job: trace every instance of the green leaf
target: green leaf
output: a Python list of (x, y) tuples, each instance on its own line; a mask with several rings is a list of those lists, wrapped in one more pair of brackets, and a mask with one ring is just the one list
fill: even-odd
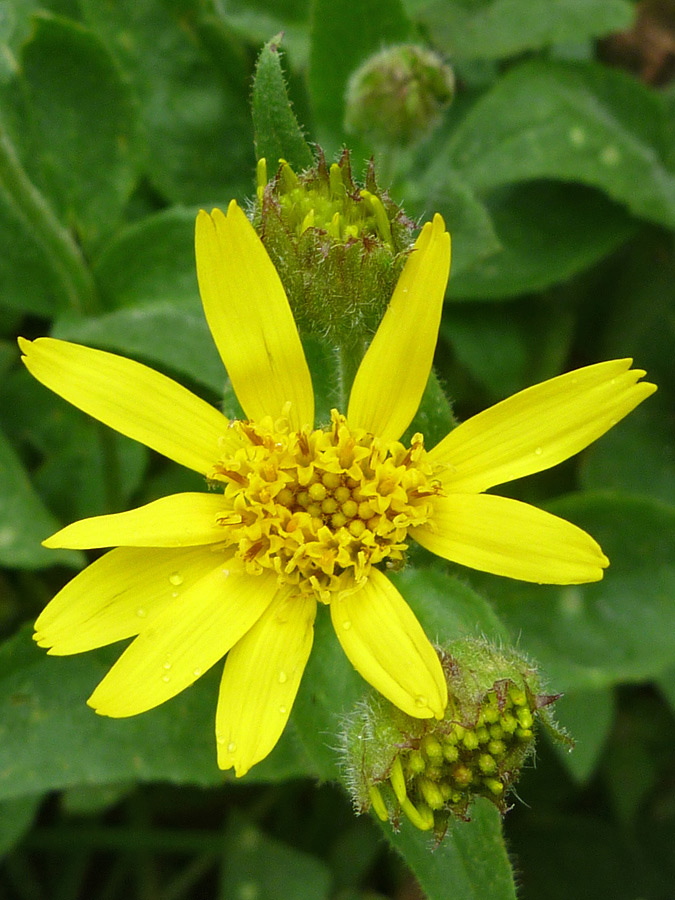
[(609, 493), (571, 495), (547, 506), (549, 510), (583, 527), (599, 542), (611, 563), (602, 581), (594, 584), (567, 586), (532, 585), (488, 576), (476, 576), (495, 603), (498, 614), (508, 625), (524, 651), (533, 656), (549, 679), (552, 690), (579, 690), (601, 688), (622, 681), (640, 681), (657, 676), (675, 661), (675, 630), (673, 626), (672, 598), (675, 591), (675, 508), (649, 499)]
[(419, 407), (412, 422), (402, 439), (404, 443), (408, 442), (415, 433), (420, 432), (424, 436), (426, 448), (430, 449), (443, 439), (457, 423), (452, 411), (452, 407), (433, 368), (429, 376)]
[(38, 173), (39, 181), (61, 218), (75, 227), (87, 242), (94, 243), (111, 230), (120, 216), (134, 183), (135, 115), (130, 92), (103, 43), (88, 29), (69, 20), (42, 14), (36, 17), (33, 35), (24, 48), (22, 74), (29, 106), (31, 168)]
[(252, 131), (245, 88), (248, 72), (243, 55), (225, 41), (210, 43), (203, 40), (200, 4), (191, 1), (183, 4), (139, 3), (134, 0), (118, 0), (114, 3), (102, 3), (98, 0), (81, 0), (80, 5), (85, 20), (102, 38), (133, 86), (138, 104), (146, 145), (145, 173), (153, 186), (170, 202), (190, 204), (212, 202), (214, 198), (244, 197), (250, 191), (253, 168)]
[[(72, 657), (50, 657), (33, 643), (26, 628), (0, 648), (0, 799), (88, 784), (101, 785), (135, 780), (143, 782), (157, 781), (204, 786), (219, 785), (227, 776), (217, 769), (214, 724), (220, 666), (198, 681), (193, 687), (154, 710), (128, 719), (109, 719), (96, 715), (84, 702), (120, 651), (119, 646)], [(287, 732), (271, 755), (247, 775), (247, 782), (277, 781), (310, 773)]]
[(199, 297), (195, 264), (194, 239), (197, 208), (173, 207), (133, 223), (120, 230), (101, 250), (96, 259), (93, 271), (99, 290), (107, 305), (115, 307), (126, 306), (139, 306), (154, 301), (174, 301), (191, 300), (198, 307)]
[(613, 429), (598, 445), (591, 447), (585, 456), (581, 471), (582, 484), (589, 490), (620, 490), (626, 493), (641, 494), (666, 503), (671, 502), (675, 496), (675, 427), (668, 408), (668, 400), (657, 394), (650, 401), (633, 412), (620, 429)]
[(602, 259), (626, 241), (635, 232), (636, 224), (624, 210), (598, 192), (580, 185), (549, 182), (533, 182), (494, 189), (485, 200), (501, 248), (472, 267), (451, 275), (448, 291), (449, 300), (500, 300), (538, 291), (567, 280)]
[(577, 782), (582, 783), (586, 782), (596, 770), (614, 722), (615, 706), (613, 691), (607, 687), (594, 690), (584, 690), (567, 692), (555, 702), (555, 718), (566, 729), (575, 742), (574, 748), (571, 752), (567, 746), (554, 742), (554, 748), (568, 771)]
[(441, 334), (450, 346), (453, 356), (480, 386), (489, 402), (496, 402), (528, 386), (559, 374), (567, 360), (573, 335), (575, 322), (570, 310), (554, 302), (541, 302), (540, 297), (506, 307), (502, 304), (446, 304), (441, 325)]
[(490, 213), (486, 205), (462, 176), (450, 169), (443, 157), (438, 157), (420, 179), (411, 179), (397, 187), (397, 193), (406, 198), (406, 213), (416, 219), (430, 218), (437, 211), (444, 217), (446, 225), (452, 236), (452, 260), (451, 279), (455, 279), (462, 273), (472, 269), (502, 249)]
[(354, 141), (348, 138), (344, 130), (345, 91), (349, 76), (367, 57), (379, 51), (383, 45), (405, 42), (411, 35), (411, 27), (400, 0), (364, 0), (356, 4), (349, 0), (311, 0), (309, 89), (314, 113), (318, 141), (329, 156), (337, 152), (343, 143), (347, 143), (355, 151)]
[(571, 64), (533, 59), (514, 68), (505, 75), (472, 108), (451, 136), (444, 155), (447, 164), (461, 172), (477, 190), (486, 191), (501, 185), (541, 178), (576, 181), (598, 188), (637, 216), (670, 227), (675, 226), (675, 176), (665, 162), (670, 154), (668, 108), (662, 97), (624, 73), (595, 64)]
[(382, 826), (391, 845), (401, 854), (416, 876), (428, 900), (447, 900), (450, 889), (453, 900), (515, 900), (516, 893), (513, 875), (501, 830), (501, 819), (496, 807), (480, 797), (470, 809), (471, 822), (451, 821), (445, 839), (435, 849), (432, 837), (416, 829), (405, 820), (402, 824), (401, 831), (396, 834), (386, 822)]
[(9, 852), (21, 839), (31, 827), (43, 798), (42, 794), (18, 797), (0, 802), (0, 858)]
[(141, 307), (121, 309), (99, 317), (84, 319), (67, 318), (56, 322), (53, 331), (55, 337), (86, 344), (113, 351), (134, 358), (140, 358), (166, 371), (177, 373), (207, 387), (218, 395), (222, 395), (227, 376), (212, 339), (200, 304), (194, 300), (186, 302), (153, 301)]
[(2, 308), (49, 318), (64, 301), (59, 279), (55, 278), (51, 265), (44, 251), (22, 219), (7, 201), (5, 194), (0, 190), (0, 281), (2, 288), (0, 303)]
[(279, 160), (284, 158), (297, 172), (311, 167), (313, 163), (313, 155), (294, 114), (289, 100), (281, 64), (279, 49), (279, 39), (275, 38), (265, 45), (258, 58), (253, 86), (252, 111), (255, 136), (256, 155), (258, 159), (266, 158), (271, 173), (275, 170)]
[(76, 567), (81, 563), (82, 555), (76, 551), (48, 550), (41, 546), (41, 541), (58, 529), (59, 523), (45, 507), (33, 488), (21, 462), (4, 435), (0, 431), (0, 565), (10, 568), (37, 569), (59, 564)]
[(545, 9), (539, 0), (474, 0), (470, 3), (433, 0), (420, 10), (419, 17), (427, 28), (435, 44), (455, 59), (497, 59), (563, 42), (578, 42), (628, 28), (634, 16), (634, 7), (626, 0), (547, 0)]
[(323, 900), (330, 896), (331, 878), (328, 868), (321, 860), (266, 835), (253, 824), (237, 813), (232, 813), (223, 841), (225, 858), (222, 870), (219, 897), (223, 900), (235, 898), (260, 898), (266, 900)]

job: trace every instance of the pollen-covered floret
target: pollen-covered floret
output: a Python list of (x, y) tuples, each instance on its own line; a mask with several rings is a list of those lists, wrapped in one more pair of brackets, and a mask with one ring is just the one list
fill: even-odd
[(333, 410), (330, 424), (326, 429), (290, 431), (286, 421), (233, 422), (242, 442), (240, 448), (214, 465), (210, 480), (224, 485), (225, 508), (218, 519), (224, 530), (224, 541), (236, 550), (251, 575), (273, 568), (281, 584), (293, 584), (301, 591), (314, 593), (322, 602), (329, 602), (332, 592), (351, 589), (364, 581), (373, 565), (383, 562), (394, 566), (404, 559), (408, 529), (429, 521), (433, 513), (432, 498), (441, 491), (425, 453), (422, 435), (415, 434), (408, 448), (398, 441), (384, 442), (361, 429), (349, 429), (345, 417)]

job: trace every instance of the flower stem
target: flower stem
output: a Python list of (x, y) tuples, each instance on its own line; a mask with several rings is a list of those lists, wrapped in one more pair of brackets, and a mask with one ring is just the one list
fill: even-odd
[(339, 394), (340, 409), (346, 413), (350, 391), (355, 377), (366, 349), (366, 342), (362, 335), (354, 338), (350, 343), (344, 342), (337, 348), (338, 360)]
[(68, 231), (62, 225), (45, 199), (29, 178), (5, 129), (0, 122), (0, 189), (3, 189), (13, 208), (21, 218), (33, 236), (45, 250), (60, 281), (71, 309), (79, 313), (92, 313), (96, 307), (96, 297), (93, 279), (79, 248)]

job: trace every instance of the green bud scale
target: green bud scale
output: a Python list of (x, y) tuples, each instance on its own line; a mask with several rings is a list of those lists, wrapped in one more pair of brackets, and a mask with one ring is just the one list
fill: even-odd
[(414, 239), (416, 226), (376, 183), (373, 161), (368, 166), (364, 187), (360, 187), (353, 181), (349, 153), (346, 149), (338, 162), (328, 166), (320, 149), (316, 166), (297, 175), (283, 159), (274, 177), (268, 181), (266, 160), (258, 162), (257, 197), (254, 224), (279, 274), (301, 333), (322, 337), (339, 346), (371, 338), (385, 311)]
[(358, 813), (373, 809), (383, 821), (388, 820), (397, 828), (403, 813), (418, 829), (432, 830), (441, 840), (451, 817), (466, 819), (473, 799), (482, 796), (506, 813), (508, 793), (516, 782), (524, 762), (535, 750), (534, 722), (539, 721), (558, 739), (572, 743), (554, 722), (549, 707), (559, 695), (541, 694), (538, 673), (524, 658), (512, 651), (499, 649), (482, 640), (461, 639), (438, 651), (448, 686), (449, 703), (443, 720), (415, 719), (403, 713), (378, 694), (361, 704), (347, 721), (343, 735), (343, 746), (346, 778)]

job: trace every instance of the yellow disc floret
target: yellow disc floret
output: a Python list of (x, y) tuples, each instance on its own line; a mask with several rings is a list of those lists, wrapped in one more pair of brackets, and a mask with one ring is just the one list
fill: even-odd
[(240, 435), (240, 448), (214, 465), (210, 480), (224, 486), (224, 509), (217, 519), (223, 528), (225, 544), (234, 548), (251, 575), (270, 568), (277, 573), (280, 584), (294, 585), (300, 591), (313, 593), (323, 602), (328, 603), (333, 592), (353, 589), (365, 580), (372, 566), (384, 562), (392, 566), (404, 558), (408, 528), (426, 523), (433, 513), (432, 498), (441, 491), (430, 464), (426, 462), (422, 435), (414, 434), (409, 448), (398, 442), (384, 442), (361, 429), (350, 429), (344, 416), (332, 410), (330, 425), (326, 429), (291, 431), (284, 419), (274, 422), (270, 419), (254, 424), (243, 420), (231, 423)]

